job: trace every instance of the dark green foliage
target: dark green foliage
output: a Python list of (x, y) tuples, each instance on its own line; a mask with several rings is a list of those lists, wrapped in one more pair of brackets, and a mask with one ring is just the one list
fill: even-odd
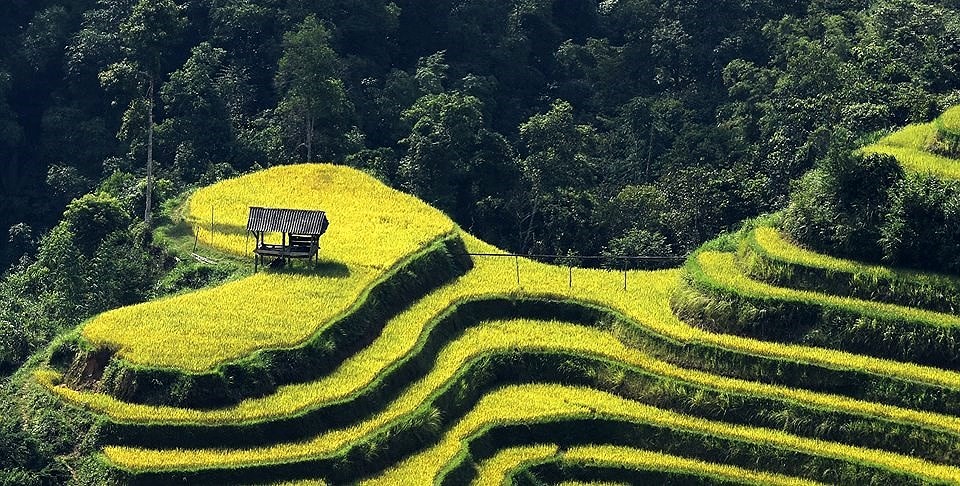
[[(628, 344), (666, 360), (717, 373), (887, 402), (901, 403), (895, 391), (907, 383), (883, 383), (878, 377), (852, 370), (834, 370), (771, 359), (760, 359), (701, 345), (695, 346), (673, 343), (609, 311), (576, 302), (492, 296), (456, 303), (429, 324), (411, 353), (389, 367), (376, 381), (341, 401), (295, 416), (230, 426), (210, 425), (107, 424), (103, 433), (106, 442), (149, 447), (230, 447), (263, 445), (281, 440), (310, 437), (329, 429), (349, 425), (376, 413), (432, 368), (441, 349), (469, 327), (485, 321), (509, 318), (556, 319), (607, 330)], [(859, 416), (798, 405), (792, 402), (722, 392), (654, 375), (642, 370), (592, 357), (560, 352), (497, 350), (473, 358), (433, 395), (436, 401), (428, 405), (442, 408), (441, 418), (466, 412), (478, 396), (507, 383), (554, 382), (583, 385), (605, 390), (661, 408), (717, 420), (789, 430), (800, 435), (922, 455), (934, 460), (952, 462), (960, 460), (951, 444), (957, 439), (948, 434)], [(956, 391), (939, 388), (912, 391), (911, 399), (925, 395), (941, 407), (960, 398)], [(412, 442), (421, 443), (423, 433), (432, 433), (410, 423), (434, 423), (436, 419), (417, 416), (402, 427), (419, 438)], [(512, 442), (508, 440), (489, 445), (498, 448)], [(880, 396), (870, 395), (880, 389)]]
[[(130, 223), (129, 216), (123, 209), (118, 200), (104, 193), (98, 194), (88, 194), (72, 202), (67, 206), (62, 223), (64, 230), (71, 233), (71, 243), (77, 246), (80, 251), (86, 255), (90, 255), (107, 236), (126, 228)], [(62, 250), (62, 248), (58, 248), (53, 251)]]
[[(601, 389), (631, 399), (691, 415), (739, 423), (760, 421), (765, 426), (785, 429), (798, 434), (917, 453), (913, 446), (930, 447), (927, 453), (940, 457), (955, 453), (949, 445), (956, 437), (934, 431), (928, 431), (776, 401), (746, 396), (728, 395), (647, 375), (641, 371), (594, 358), (552, 353), (514, 353), (506, 352), (462, 369), (454, 380), (430, 396), (430, 401), (388, 428), (352, 443), (329, 458), (302, 459), (296, 462), (173, 472), (141, 472), (132, 477), (137, 483), (154, 484), (185, 476), (192, 482), (219, 482), (285, 479), (322, 476), (336, 483), (351, 483), (370, 476), (437, 439), (471, 409), (484, 394), (510, 383), (561, 383)], [(860, 464), (687, 431), (596, 414), (589, 416), (555, 417), (542, 422), (488, 426), (467, 439), (467, 450), (455, 457), (442, 474), (451, 474), (453, 480), (467, 476), (461, 464), (479, 462), (504, 447), (549, 442), (565, 447), (593, 443), (626, 445), (708, 460), (723, 457), (725, 463), (767, 470), (833, 483), (890, 482), (913, 485), (919, 481), (866, 464)], [(618, 378), (608, 380), (608, 373)]]
[(87, 195), (71, 203), (65, 212), (63, 221), (41, 239), (35, 260), (25, 260), (5, 275), (0, 285), (0, 371), (7, 374), (58, 334), (74, 326), (86, 318), (109, 309), (142, 301), (153, 295), (156, 283), (166, 263), (166, 256), (151, 244), (150, 236), (141, 225), (131, 223), (132, 217), (117, 199), (105, 193)]
[[(308, 159), (350, 163), (370, 170), (389, 183), (414, 190), (441, 204), (461, 224), (509, 250), (595, 255), (634, 228), (660, 232), (672, 252), (682, 255), (745, 217), (783, 206), (791, 182), (826, 154), (825, 134), (839, 126), (859, 135), (912, 121), (927, 121), (957, 98), (960, 26), (955, 5), (924, 1), (874, 0), (845, 4), (685, 0), (678, 3), (557, 1), (519, 4), (474, 0), (427, 5), (410, 0), (330, 0), (319, 2), (67, 0), (16, 3), (0, 23), (0, 200), (0, 229), (24, 222), (44, 234), (76, 192), (59, 198), (47, 197), (52, 191), (93, 185), (118, 169), (143, 178), (150, 100), (157, 125), (156, 174), (178, 186), (215, 179), (211, 168), (222, 163), (237, 171)], [(605, 206), (628, 186), (652, 186), (670, 196), (669, 208), (648, 207), (642, 216), (672, 231), (609, 222)], [(465, 113), (474, 120), (452, 140), (410, 129), (427, 114), (413, 108), (427, 96), (455, 105), (456, 96), (476, 99)], [(435, 187), (422, 183), (448, 169), (453, 175)], [(55, 187), (42, 187), (50, 168), (56, 167)], [(4, 251), (4, 266), (20, 257), (19, 251)]]
[[(30, 377), (40, 360), (34, 359), (19, 372), (6, 380), (0, 391), (0, 481), (0, 485), (25, 486), (63, 484), (83, 478), (78, 484), (95, 484), (107, 486), (118, 484), (114, 475), (104, 464), (92, 458), (92, 453), (98, 447), (100, 428), (96, 418), (85, 412), (75, 409), (52, 396)], [(87, 457), (79, 462), (74, 457)]]
[[(328, 0), (317, 2), (74, 0), (26, 2), (5, 3), (0, 20), (0, 225), (0, 265), (16, 262), (0, 285), (0, 374), (9, 372), (52, 336), (95, 312), (221, 278), (219, 272), (184, 265), (157, 287), (160, 271), (172, 265), (150, 244), (149, 229), (126, 224), (142, 213), (149, 105), (157, 121), (154, 196), (164, 200), (169, 190), (212, 182), (252, 168), (321, 157), (367, 169), (389, 184), (413, 190), (444, 207), (461, 226), (508, 250), (571, 254), (670, 252), (683, 255), (745, 217), (786, 205), (789, 183), (826, 156), (830, 131), (839, 126), (858, 135), (911, 121), (926, 121), (957, 100), (960, 24), (955, 2), (871, 0), (850, 3), (785, 1), (559, 2)], [(818, 197), (850, 182), (810, 177), (798, 193), (797, 230), (851, 255), (862, 250), (872, 260), (954, 272), (955, 191), (927, 182), (901, 181), (885, 207), (875, 193), (850, 193), (854, 206)], [(755, 357), (728, 356), (709, 365), (767, 380), (771, 367), (781, 380), (816, 381), (806, 365), (767, 362)], [(864, 394), (951, 408), (907, 386), (867, 376)], [(67, 222), (57, 223), (67, 203), (107, 179), (99, 188), (115, 198), (128, 218), (115, 219), (115, 203), (91, 195)], [(869, 189), (885, 184), (883, 170), (851, 175)], [(825, 387), (852, 388), (849, 375), (824, 372)], [(174, 380), (166, 384), (183, 396), (198, 392), (190, 382)], [(693, 365), (702, 357), (670, 347)], [(720, 350), (700, 349), (707, 356), (724, 355)]]
[(943, 181), (933, 177), (917, 175), (901, 180), (891, 191), (890, 202), (886, 208), (885, 221), (880, 229), (881, 235), (879, 243), (883, 250), (885, 261), (896, 265), (933, 271), (960, 274), (960, 183), (953, 181)]
[(960, 328), (951, 322), (933, 324), (911, 319), (896, 312), (883, 310), (869, 311), (844, 308), (841, 304), (822, 303), (795, 298), (789, 300), (771, 296), (742, 293), (714, 281), (702, 271), (694, 257), (687, 261), (684, 282), (671, 301), (675, 313), (684, 320), (712, 331), (746, 336), (761, 340), (782, 342), (837, 349), (854, 353), (956, 370), (960, 368)]
[(906, 175), (892, 156), (851, 152), (846, 144), (838, 143), (817, 168), (804, 175), (798, 182), (790, 203), (783, 215), (781, 226), (795, 240), (817, 252), (874, 263), (952, 274), (960, 272), (960, 183), (922, 174)]
[(841, 139), (836, 141), (833, 148), (817, 169), (811, 171), (800, 179), (782, 219), (783, 229), (795, 239), (819, 252), (868, 261), (879, 262), (884, 254), (879, 242), (884, 209), (888, 203), (888, 193), (903, 176), (902, 168), (892, 156), (872, 154), (866, 155), (852, 151), (852, 147)]

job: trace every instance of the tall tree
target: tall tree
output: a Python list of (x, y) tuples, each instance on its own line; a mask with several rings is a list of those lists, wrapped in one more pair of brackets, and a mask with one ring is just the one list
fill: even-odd
[(186, 23), (182, 9), (174, 0), (139, 0), (133, 7), (129, 15), (119, 26), (121, 49), (124, 59), (112, 65), (101, 75), (101, 80), (106, 84), (116, 80), (117, 75), (127, 77), (136, 91), (142, 93), (146, 87), (146, 96), (134, 96), (124, 117), (125, 122), (143, 119), (132, 111), (146, 111), (147, 155), (144, 220), (149, 225), (151, 220), (154, 164), (153, 155), (154, 111), (156, 88), (158, 81), (166, 71), (167, 64), (174, 51)]
[(339, 156), (342, 149), (336, 142), (345, 130), (346, 121), (351, 115), (352, 107), (346, 96), (343, 82), (340, 78), (340, 59), (330, 44), (331, 33), (311, 14), (298, 27), (284, 35), (283, 50), (276, 77), (276, 85), (282, 95), (281, 110), (298, 119), (302, 124), (303, 146), (306, 150), (306, 162), (314, 159), (314, 137), (318, 122), (323, 128), (326, 141), (325, 156)]

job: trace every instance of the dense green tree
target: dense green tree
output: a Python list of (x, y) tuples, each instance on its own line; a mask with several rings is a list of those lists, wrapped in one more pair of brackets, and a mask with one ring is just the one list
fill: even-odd
[(529, 213), (526, 217), (526, 230), (524, 239), (539, 250), (560, 253), (577, 246), (591, 250), (596, 248), (583, 244), (588, 241), (596, 243), (596, 238), (591, 235), (591, 222), (597, 203), (596, 193), (592, 192), (599, 174), (598, 160), (595, 156), (597, 135), (593, 127), (575, 123), (572, 105), (564, 101), (556, 100), (547, 112), (533, 116), (519, 127), (520, 136), (524, 146), (522, 164), (523, 177), (529, 188)]
[[(924, 0), (799, 1), (687, 0), (669, 2), (550, 0), (515, 2), (467, 0), (428, 3), (405, 0), (203, 0), (46, 0), (4, 2), (0, 25), (0, 176), (0, 228), (26, 221), (38, 236), (53, 227), (72, 193), (49, 197), (65, 187), (88, 188), (116, 172), (132, 178), (125, 187), (145, 190), (143, 164), (149, 150), (150, 114), (159, 125), (155, 176), (193, 185), (253, 167), (310, 159), (342, 161), (370, 170), (393, 185), (418, 185), (414, 167), (445, 167), (435, 154), (454, 153), (452, 181), (468, 177), (477, 182), (452, 183), (431, 191), (463, 225), (482, 229), (500, 245), (520, 252), (543, 247), (580, 253), (596, 252), (635, 229), (663, 235), (672, 252), (682, 253), (745, 216), (785, 206), (790, 184), (827, 155), (832, 128), (841, 126), (858, 136), (913, 121), (925, 121), (958, 100), (960, 19), (955, 3)], [(474, 137), (429, 149), (411, 129), (418, 122), (405, 114), (424, 96), (456, 93), (478, 99), (482, 126)], [(562, 145), (529, 148), (520, 128), (535, 116), (549, 113), (554, 99), (565, 99), (572, 109), (567, 127), (592, 127), (573, 167)], [(609, 208), (628, 187), (651, 187), (668, 196), (670, 207), (645, 209), (661, 229), (609, 220)], [(551, 181), (536, 174), (554, 163), (551, 150), (560, 155), (548, 175), (572, 173), (569, 181)], [(695, 184), (702, 178), (719, 179), (697, 198)], [(563, 226), (575, 217), (586, 235), (581, 239)], [(524, 191), (538, 190), (536, 211)], [(555, 241), (545, 235), (555, 229), (567, 235)]]
[(144, 141), (140, 132), (146, 132), (146, 150), (145, 221), (149, 224), (152, 212), (152, 192), (154, 172), (153, 148), (155, 106), (157, 89), (175, 53), (175, 48), (185, 27), (182, 7), (172, 0), (139, 0), (132, 8), (127, 16), (120, 22), (118, 39), (122, 58), (110, 65), (100, 73), (101, 83), (106, 87), (119, 89), (121, 96), (130, 99), (128, 108), (124, 114), (120, 135), (131, 144), (131, 151)]
[[(474, 202), (509, 191), (510, 177), (517, 172), (512, 147), (499, 135), (492, 132), (485, 126), (481, 103), (477, 98), (459, 92), (426, 94), (403, 113), (404, 121), (410, 125), (410, 133), (402, 142), (407, 150), (399, 163), (397, 178), (402, 187), (450, 212), (470, 226), (475, 213)], [(488, 199), (486, 209), (491, 211), (490, 204), (498, 204)]]
[(859, 259), (879, 262), (883, 255), (879, 244), (881, 228), (891, 189), (903, 176), (903, 170), (895, 159), (889, 155), (870, 154), (866, 155), (852, 150), (848, 133), (836, 136), (828, 155), (817, 168), (811, 171), (800, 180), (785, 213), (783, 224), (786, 231), (798, 240), (820, 251)]
[(157, 128), (157, 135), (168, 160), (173, 160), (173, 172), (180, 180), (189, 181), (197, 180), (211, 167), (218, 163), (229, 162), (233, 159), (232, 149), (235, 145), (228, 104), (219, 89), (218, 78), (223, 68), (225, 50), (212, 47), (209, 43), (202, 43), (191, 50), (191, 56), (181, 68), (171, 73), (169, 81), (164, 84), (161, 90), (165, 119)]
[[(342, 159), (346, 146), (343, 134), (349, 129), (352, 116), (353, 108), (346, 96), (343, 82), (340, 78), (340, 59), (330, 45), (330, 32), (314, 16), (310, 16), (294, 29), (284, 35), (284, 52), (280, 59), (276, 79), (277, 87), (283, 95), (280, 108), (300, 128), (297, 132), (305, 151), (303, 160), (314, 161), (316, 156), (334, 160)], [(314, 151), (315, 136), (319, 136), (318, 152)]]

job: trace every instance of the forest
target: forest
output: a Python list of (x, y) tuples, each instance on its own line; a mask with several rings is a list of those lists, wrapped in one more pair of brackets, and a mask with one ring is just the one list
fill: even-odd
[(390, 2), (376, 0), (272, 1), (221, 0), (157, 1), (107, 0), (5, 1), (0, 34), (0, 153), (3, 160), (0, 224), (6, 265), (35, 252), (37, 240), (58, 222), (67, 202), (107, 183), (133, 214), (142, 213), (149, 112), (155, 118), (156, 197), (163, 199), (183, 188), (263, 167), (292, 162), (327, 161), (360, 168), (445, 210), (463, 227), (515, 252), (593, 255), (603, 252), (682, 255), (745, 217), (783, 207), (791, 183), (821, 158), (838, 130), (856, 139), (896, 125), (929, 120), (960, 99), (960, 19), (955, 1), (884, 0), (866, 1), (602, 1), (585, 0)]

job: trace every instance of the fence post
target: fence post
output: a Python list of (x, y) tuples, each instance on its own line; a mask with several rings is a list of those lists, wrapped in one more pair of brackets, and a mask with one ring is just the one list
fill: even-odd
[(572, 265), (570, 266), (568, 266), (569, 274), (569, 288), (572, 289)]
[(623, 289), (624, 287), (624, 291), (627, 291), (627, 260), (628, 259), (624, 258), (623, 268), (624, 284)]
[(519, 256), (515, 255), (516, 273), (517, 282), (518, 288), (520, 285), (520, 281), (519, 260)]
[(214, 208), (215, 207), (211, 206), (211, 218), (210, 241), (209, 243), (211, 247), (213, 246), (214, 224)]

